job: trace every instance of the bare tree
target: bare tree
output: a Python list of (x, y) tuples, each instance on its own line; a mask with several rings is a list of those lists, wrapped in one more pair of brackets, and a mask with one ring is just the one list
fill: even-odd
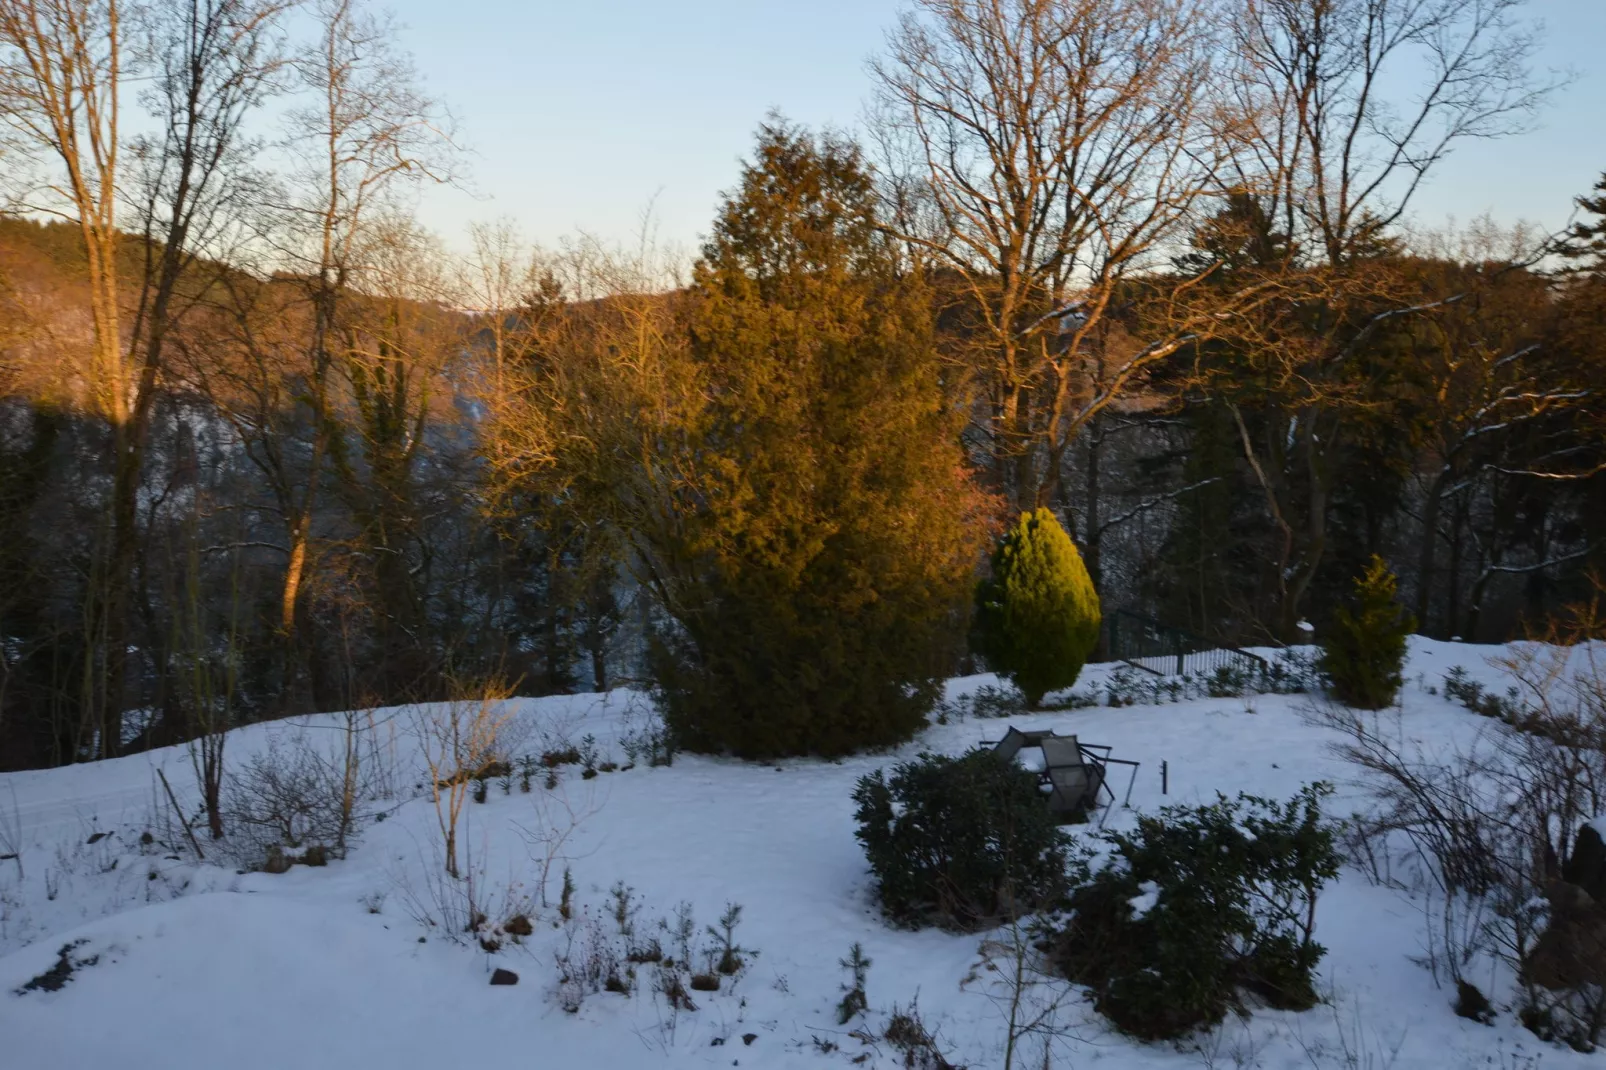
[(1233, 21), (1235, 47), (1252, 62), (1236, 88), (1247, 121), (1238, 171), (1247, 184), (1263, 192), (1284, 231), (1332, 267), (1347, 263), (1371, 239), (1400, 220), (1431, 171), (1464, 139), (1500, 136), (1519, 131), (1557, 82), (1537, 78), (1529, 65), (1539, 43), (1533, 27), (1520, 20), (1527, 0), (1245, 0)]
[[(1245, 457), (1264, 495), (1267, 514), (1279, 532), (1271, 630), (1278, 639), (1292, 640), (1305, 594), (1326, 554), (1329, 506), (1338, 453), (1351, 439), (1356, 413), (1374, 406), (1378, 392), (1356, 355), (1382, 333), (1407, 319), (1463, 300), (1454, 292), (1422, 302), (1389, 263), (1395, 249), (1390, 232), (1434, 168), (1463, 139), (1500, 136), (1518, 129), (1554, 84), (1535, 77), (1529, 65), (1537, 39), (1519, 19), (1525, 0), (1244, 0), (1232, 21), (1234, 46), (1248, 64), (1233, 86), (1243, 125), (1233, 168), (1240, 219), (1250, 232), (1237, 243), (1255, 252), (1236, 272), (1283, 291), (1257, 315), (1224, 320), (1216, 333), (1239, 351), (1243, 365), (1223, 380)], [(1252, 431), (1243, 417), (1245, 399), (1261, 405), (1262, 426)]]
[(431, 429), (455, 414), (447, 373), (462, 342), (461, 321), (442, 304), (449, 297), (446, 263), (437, 242), (405, 217), (389, 216), (375, 221), (365, 237), (361, 273), (354, 280), (364, 296), (348, 300), (338, 367), (348, 404), (341, 415), (342, 433), (358, 447), (331, 454), (331, 467), (356, 527), (349, 544), (359, 563), (379, 651), (378, 686), (388, 692), (425, 694), (448, 657), (431, 642), (427, 607), (436, 539), (445, 536), (430, 530), (428, 511), (435, 494), (423, 484), (417, 464)]
[[(85, 374), (94, 408), (112, 427), (114, 456), (120, 462), (131, 446), (130, 377), (120, 334), (117, 213), (123, 13), (117, 0), (8, 0), (0, 5), (0, 114), (21, 150), (55, 164), (43, 186), (27, 199), (29, 206), (65, 216), (77, 224), (84, 242), (93, 329), (90, 357)], [(120, 741), (121, 666), (125, 657), (126, 587), (115, 566), (117, 533), (100, 536), (86, 596), (82, 712), (78, 750), (97, 740), (100, 755), (115, 755)]]
[(301, 196), (288, 207), (286, 260), (304, 281), (311, 319), (299, 394), (309, 412), (313, 438), (310, 460), (297, 485), (281, 495), (287, 555), (279, 623), (288, 647), (294, 641), (299, 601), (308, 566), (312, 524), (323, 469), (333, 442), (334, 388), (333, 378), (345, 344), (341, 306), (364, 268), (365, 236), (375, 216), (403, 184), (449, 181), (453, 145), (439, 105), (419, 90), (410, 59), (397, 49), (393, 26), (367, 13), (356, 0), (321, 0), (314, 6), (319, 29), (316, 42), (295, 59), (295, 67), (308, 102), (293, 113), (291, 141)]
[(539, 903), (545, 909), (549, 904), (548, 889), (554, 868), (561, 862), (565, 868), (575, 859), (569, 852), (570, 842), (585, 822), (600, 811), (602, 804), (593, 788), (589, 786), (581, 790), (579, 799), (571, 798), (567, 789), (561, 784), (546, 788), (533, 798), (533, 819), (529, 824), (513, 823), (529, 849), (531, 861), (539, 870)]
[[(1532, 485), (1539, 481), (1568, 484), (1586, 480), (1601, 469), (1579, 434), (1579, 411), (1595, 399), (1587, 364), (1580, 364), (1555, 337), (1552, 284), (1523, 263), (1542, 242), (1519, 229), (1493, 248), (1489, 240), (1497, 236), (1485, 220), (1467, 235), (1464, 249), (1442, 253), (1455, 264), (1455, 288), (1465, 299), (1426, 314), (1416, 335), (1431, 385), (1424, 424), (1424, 454), (1418, 476), (1422, 497), (1415, 614), (1425, 630), (1433, 628), (1434, 593), (1449, 589), (1439, 631), (1473, 636), (1483, 589), (1495, 571), (1542, 570), (1578, 546), (1564, 545), (1524, 563), (1505, 559), (1501, 522), (1479, 534), (1469, 515), (1468, 502), (1479, 494)], [(1471, 617), (1463, 631), (1460, 611), (1464, 582), (1460, 549), (1468, 531), (1477, 545), (1492, 552), (1469, 590)], [(1452, 544), (1448, 581), (1437, 581), (1441, 543)]]
[(1123, 351), (1107, 346), (1107, 322), (1121, 311), (1123, 284), (1163, 260), (1163, 250), (1200, 197), (1214, 190), (1226, 143), (1220, 128), (1226, 113), (1212, 87), (1226, 76), (1211, 28), (1217, 5), (1209, 0), (916, 0), (890, 37), (888, 55), (872, 64), (879, 86), (878, 125), (892, 155), (903, 238), (956, 277), (985, 407), (986, 446), (1001, 484), (1022, 508), (1048, 504), (1058, 488), (1063, 455), (1079, 428), (1112, 403), (1149, 366), (1179, 349), (1186, 330)]
[(78, 225), (84, 241), (94, 330), (93, 349), (87, 371), (97, 406), (116, 423), (126, 422), (127, 387), (119, 326), (117, 196), (123, 14), (117, 0), (7, 0), (0, 4), (0, 119), (8, 127), (14, 149), (28, 158), (44, 157), (57, 165), (41, 188), (30, 193), (25, 205), (66, 217)]
[(229, 732), (236, 724), (240, 665), (242, 658), (242, 578), (244, 555), (231, 554), (228, 607), (224, 623), (212, 619), (202, 587), (201, 552), (198, 536), (200, 503), (196, 502), (188, 526), (182, 592), (175, 597), (180, 607), (176, 649), (182, 654), (181, 689), (187, 699), (189, 740), (187, 747), (201, 795), (211, 837), (215, 840), (224, 837), (224, 759)]
[(453, 685), (453, 696), (450, 701), (420, 707), (414, 716), (414, 726), (431, 779), (431, 791), (444, 844), (446, 873), (455, 879), (460, 876), (456, 848), (459, 819), (473, 780), (495, 761), (505, 761), (501, 737), (509, 718), (504, 705), (512, 689), (494, 681), (478, 685), (460, 682)]
[[(130, 18), (115, 0), (17, 0), (0, 5), (0, 109), (25, 145), (56, 162), (37, 207), (67, 215), (78, 223), (85, 245), (94, 338), (87, 378), (97, 413), (111, 425), (111, 492), (106, 529), (99, 537), (87, 595), (82, 743), (96, 737), (100, 755), (115, 755), (121, 742), (132, 577), (138, 551), (137, 503), (151, 418), (181, 283), (226, 213), (225, 179), (237, 175), (243, 123), (264, 95), (275, 64), (274, 27), (286, 4), (280, 0), (195, 0), (176, 6), (141, 8)], [(120, 168), (120, 92), (130, 55), (140, 60), (150, 81), (143, 99), (157, 119), (158, 134), (132, 142), (136, 181), (126, 183)], [(118, 200), (134, 191), (146, 270), (126, 339), (120, 308)]]
[(506, 367), (511, 355), (510, 351), (527, 331), (520, 314), (538, 283), (535, 277), (535, 262), (512, 221), (505, 217), (491, 223), (478, 223), (471, 226), (472, 258), (464, 271), (461, 286), (467, 304), (477, 315), (490, 352), (491, 368), (486, 378), (485, 400), (493, 410), (502, 403), (507, 387)]

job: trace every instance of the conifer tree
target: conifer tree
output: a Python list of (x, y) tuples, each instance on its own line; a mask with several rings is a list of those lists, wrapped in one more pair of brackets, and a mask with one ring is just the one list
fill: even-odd
[(1575, 198), (1575, 203), (1580, 210), (1594, 217), (1593, 221), (1579, 221), (1573, 224), (1557, 250), (1572, 263), (1570, 270), (1575, 273), (1599, 273), (1606, 268), (1606, 173), (1593, 186), (1594, 197), (1586, 195)]
[(945, 396), (932, 334), (930, 304), (919, 276), (906, 273), (878, 224), (875, 191), (855, 145), (774, 123), (762, 128), (757, 154), (721, 211), (696, 269), (690, 301), (688, 356), (696, 396), (688, 414), (654, 443), (654, 463), (674, 473), (664, 524), (643, 540), (654, 587), (673, 625), (658, 636), (652, 665), (668, 724), (684, 747), (758, 758), (801, 753), (838, 754), (908, 738), (921, 724), (960, 645), (968, 587), (985, 535), (986, 499), (972, 485), (958, 441), (963, 412)]
[(1331, 690), (1344, 704), (1361, 709), (1383, 709), (1393, 703), (1401, 686), (1408, 636), (1415, 627), (1415, 619), (1398, 603), (1396, 578), (1380, 556), (1374, 555), (1366, 569), (1355, 581), (1351, 604), (1337, 609), (1329, 633), (1325, 638), (1318, 668), (1327, 676)]
[(1100, 601), (1076, 547), (1051, 510), (1041, 508), (1021, 515), (1019, 522), (1001, 540), (992, 559), (992, 577), (978, 588), (975, 644), (996, 671), (1010, 679), (1035, 708), (1047, 692), (1072, 686), (1096, 645), (1101, 621)]

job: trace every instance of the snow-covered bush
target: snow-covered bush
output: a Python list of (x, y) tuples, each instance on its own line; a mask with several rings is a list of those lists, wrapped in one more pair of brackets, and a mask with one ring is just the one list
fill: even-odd
[(1321, 783), (1308, 786), (1286, 804), (1247, 795), (1197, 807), (1176, 806), (1139, 819), (1137, 831), (1104, 834), (1113, 852), (1108, 862), (1070, 895), (1071, 917), (1051, 937), (1052, 956), (1068, 977), (1090, 988), (1097, 1008), (1121, 1031), (1145, 1039), (1174, 1038), (1217, 1023), (1249, 994), (1277, 1008), (1304, 1009), (1315, 1004), (1314, 971), (1325, 950), (1312, 939), (1317, 895), (1340, 866), (1333, 825), (1321, 818), (1321, 801), (1332, 789)]
[(925, 755), (895, 767), (889, 779), (881, 769), (860, 779), (854, 793), (859, 838), (876, 879), (882, 906), (895, 921), (910, 925), (936, 924), (963, 929), (986, 926), (1057, 902), (1067, 889), (1067, 841), (1045, 804), (1033, 774), (980, 748), (959, 757)]

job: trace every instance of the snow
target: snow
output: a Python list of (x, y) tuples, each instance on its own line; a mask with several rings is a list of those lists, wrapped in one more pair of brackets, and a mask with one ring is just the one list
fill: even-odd
[(1159, 885), (1152, 881), (1146, 881), (1139, 885), (1139, 894), (1128, 901), (1134, 919), (1142, 919), (1156, 906), (1159, 900)]
[[(17, 845), (21, 857), (0, 864), (0, 1066), (275, 1069), (285, 1066), (435, 1070), (454, 1066), (797, 1067), (902, 1066), (901, 1054), (854, 1038), (915, 998), (954, 1065), (1001, 1067), (1005, 1024), (996, 978), (983, 964), (1003, 935), (894, 930), (879, 916), (853, 823), (851, 793), (860, 775), (923, 751), (955, 753), (1000, 734), (1005, 722), (969, 720), (933, 727), (899, 751), (830, 762), (791, 760), (768, 766), (693, 756), (583, 780), (568, 766), (558, 790), (504, 793), (494, 781), (486, 804), (467, 803), (459, 839), (479, 900), (494, 920), (529, 911), (536, 934), (492, 953), (417, 919), (441, 887), (439, 831), (407, 711), (378, 711), (397, 770), (395, 795), (344, 860), (278, 875), (236, 872), (198, 831), (209, 861), (138, 839), (148, 829), (177, 849), (154, 775), (162, 769), (188, 809), (197, 797), (188, 753), (181, 747), (99, 763), (0, 776), (0, 855)], [(1332, 1002), (1302, 1014), (1260, 1010), (1189, 1046), (1142, 1046), (1118, 1037), (1078, 998), (1060, 1012), (1068, 1033), (1054, 1064), (1118, 1069), (1223, 1066), (1393, 1065), (1398, 1070), (1542, 1063), (1549, 1070), (1594, 1064), (1593, 1058), (1539, 1042), (1504, 1012), (1492, 1028), (1459, 1018), (1418, 958), (1426, 951), (1422, 901), (1346, 870), (1320, 899), (1317, 937), (1328, 948), (1319, 983)], [(1312, 779), (1338, 786), (1328, 810), (1339, 817), (1370, 804), (1364, 788), (1330, 750), (1336, 734), (1307, 717), (1308, 696), (1266, 696), (1034, 714), (1010, 721), (1023, 729), (1056, 729), (1143, 763), (1129, 809), (1109, 813), (1109, 828), (1132, 828), (1138, 812), (1245, 791), (1285, 799)], [(640, 900), (639, 932), (691, 903), (699, 942), (729, 902), (744, 906), (737, 942), (756, 951), (732, 990), (698, 995), (698, 1010), (674, 1014), (644, 986), (635, 995), (589, 994), (575, 1015), (558, 1006), (556, 958), (572, 936), (555, 909), (563, 864), (575, 874), (577, 910), (609, 932), (609, 888), (622, 880)], [(1490, 729), (1491, 722), (1429, 693), (1453, 664), (1502, 693), (1510, 682), (1486, 659), (1506, 649), (1412, 639), (1400, 725), (1410, 736), (1448, 746)], [(619, 740), (643, 716), (643, 697), (620, 692), (510, 703), (532, 753), (547, 739), (593, 734), (604, 757), (623, 761)], [(228, 741), (229, 767), (297, 735), (335, 745), (338, 717), (320, 717), (240, 729)], [(871, 960), (866, 1021), (838, 1026), (834, 1010), (847, 976), (837, 963), (857, 941)], [(75, 942), (74, 959), (99, 958), (54, 992), (13, 993)], [(572, 812), (581, 818), (562, 848), (541, 906), (539, 839)], [(1096, 694), (1112, 666), (1089, 666), (1076, 690)], [(979, 675), (950, 682), (950, 699), (998, 681)], [(518, 972), (518, 986), (488, 985), (496, 967)], [(1160, 795), (1160, 762), (1169, 762), (1169, 795)], [(1500, 1003), (1510, 989), (1480, 975)], [(1132, 908), (1153, 908), (1148, 888)]]

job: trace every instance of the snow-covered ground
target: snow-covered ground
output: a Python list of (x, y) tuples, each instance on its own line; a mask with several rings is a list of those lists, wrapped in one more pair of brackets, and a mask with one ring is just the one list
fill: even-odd
[[(536, 932), (491, 954), (439, 924), (441, 889), (440, 832), (408, 711), (381, 712), (386, 754), (395, 765), (396, 793), (344, 860), (276, 875), (237, 872), (198, 829), (207, 864), (178, 847), (156, 770), (162, 769), (188, 812), (196, 808), (195, 775), (184, 747), (79, 767), (0, 776), (0, 852), (20, 855), (0, 863), (0, 1066), (20, 1068), (368, 1068), (438, 1070), (449, 1067), (901, 1066), (898, 1053), (855, 1036), (914, 1000), (954, 1065), (1002, 1066), (1004, 1023), (995, 974), (978, 967), (985, 936), (893, 930), (879, 917), (854, 829), (850, 793), (861, 774), (921, 751), (957, 752), (1003, 733), (1005, 721), (972, 719), (933, 727), (894, 754), (761, 765), (689, 756), (584, 780), (568, 765), (557, 790), (491, 787), (487, 803), (465, 805), (460, 841), (477, 900), (493, 923), (527, 911)], [(1137, 1045), (1114, 1034), (1079, 1000), (1064, 1013), (1054, 1066), (1103, 1067), (1567, 1067), (1597, 1060), (1537, 1041), (1504, 1012), (1492, 1028), (1459, 1018), (1424, 966), (1424, 903), (1347, 871), (1321, 898), (1317, 936), (1329, 949), (1320, 971), (1328, 1003), (1304, 1014), (1260, 1011), (1190, 1045)], [(1330, 810), (1340, 816), (1368, 805), (1364, 788), (1329, 750), (1335, 734), (1309, 721), (1307, 696), (1260, 696), (1032, 715), (1010, 723), (1073, 733), (1142, 763), (1128, 809), (1109, 813), (1112, 828), (1132, 824), (1136, 811), (1243, 791), (1284, 798), (1316, 778), (1339, 785)], [(756, 952), (724, 992), (695, 994), (696, 1011), (673, 1013), (645, 982), (634, 995), (591, 994), (572, 1015), (560, 1006), (555, 956), (597, 931), (612, 932), (610, 889), (619, 881), (635, 890), (640, 934), (690, 903), (700, 952), (727, 903), (743, 906), (736, 942)], [(1491, 648), (1413, 640), (1400, 720), (1407, 734), (1452, 745), (1494, 725), (1430, 692), (1453, 664), (1504, 692)], [(642, 697), (621, 693), (513, 702), (525, 749), (539, 754), (545, 738), (594, 736), (603, 758), (623, 762), (619, 739), (640, 720)], [(336, 717), (243, 728), (227, 742), (230, 767), (293, 735), (334, 740)], [(871, 961), (866, 1019), (839, 1027), (834, 1011), (847, 976), (838, 963), (858, 941)], [(14, 991), (55, 964), (64, 944), (82, 965), (59, 991)], [(577, 921), (564, 925), (556, 904), (565, 861), (575, 876)], [(539, 867), (552, 833), (576, 826), (559, 850), (542, 906)], [(1090, 666), (1077, 690), (1096, 691), (1110, 667)], [(950, 683), (952, 697), (993, 681), (975, 676)], [(515, 987), (488, 984), (497, 967), (519, 974)], [(1161, 761), (1169, 764), (1169, 797), (1161, 797)], [(1498, 1003), (1510, 984), (1490, 979)]]

